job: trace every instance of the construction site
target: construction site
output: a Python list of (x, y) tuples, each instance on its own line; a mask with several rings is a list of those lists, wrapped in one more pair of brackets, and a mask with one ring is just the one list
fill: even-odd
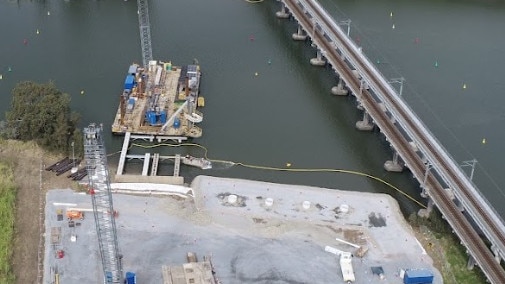
[(44, 283), (164, 283), (168, 284), (197, 283), (313, 283), (314, 278), (319, 283), (376, 283), (383, 280), (387, 283), (442, 283), (442, 278), (424, 249), (403, 217), (396, 201), (388, 195), (345, 191), (243, 180), (198, 176), (189, 186), (146, 183), (110, 183), (102, 127), (91, 123), (84, 131), (84, 159), (88, 176), (86, 192), (77, 192), (67, 189), (49, 191), (46, 197), (45, 224)]
[[(127, 154), (130, 139), (167, 140), (180, 141), (201, 136), (202, 130), (195, 126), (203, 117), (195, 108), (204, 104), (199, 94), (200, 67), (197, 63), (183, 67), (174, 67), (171, 63), (154, 61), (152, 55), (147, 0), (137, 0), (143, 65), (131, 65), (126, 76), (124, 89), (112, 128), (114, 134), (126, 134), (116, 176), (124, 179), (111, 183), (104, 140), (103, 125), (92, 123), (84, 129), (84, 161), (87, 183), (81, 193), (66, 189), (49, 190), (45, 200), (45, 242), (43, 283), (162, 283), (166, 284), (207, 283), (442, 283), (442, 277), (404, 219), (396, 201), (388, 195), (346, 191), (243, 180), (198, 176), (189, 185), (184, 185), (179, 174), (179, 162), (204, 169), (212, 167), (208, 161), (188, 156), (174, 155), (175, 162), (173, 184), (163, 183), (156, 179), (158, 160), (162, 157), (155, 153), (151, 167), (150, 154), (140, 155)], [(145, 159), (142, 174), (128, 180), (141, 180), (146, 183), (126, 183), (123, 171), (125, 159)], [(67, 169), (75, 165), (65, 160), (60, 168)], [(150, 167), (151, 179), (138, 177), (147, 176)]]
[(165, 137), (186, 137), (197, 138), (202, 136), (202, 129), (195, 125), (203, 121), (203, 114), (195, 108), (204, 106), (204, 98), (199, 96), (200, 72), (200, 66), (195, 64), (184, 66), (172, 66), (171, 62), (166, 63), (150, 60), (147, 68), (134, 64), (130, 66), (125, 80), (124, 87), (115, 119), (112, 125), (112, 133), (117, 134), (123, 134), (127, 132), (144, 135), (159, 135)]
[[(442, 279), (426, 252), (414, 236), (412, 230), (402, 216), (396, 201), (388, 195), (342, 191), (338, 190), (199, 176), (192, 182), (191, 187), (159, 185), (157, 190), (141, 195), (132, 190), (121, 190), (117, 183), (112, 186), (114, 205), (113, 211), (97, 208), (95, 212), (101, 217), (114, 219), (116, 231), (111, 243), (105, 242), (106, 230), (100, 237), (97, 233), (91, 194), (77, 193), (70, 190), (50, 190), (46, 198), (46, 230), (44, 283), (103, 283), (112, 270), (109, 261), (117, 259), (119, 280), (112, 280), (105, 283), (119, 283), (133, 274), (136, 283), (312, 283), (346, 283), (345, 277), (353, 276), (349, 283), (404, 283), (405, 273), (419, 272), (428, 273), (433, 281), (420, 283), (442, 283)], [(143, 185), (136, 185), (139, 192)]]

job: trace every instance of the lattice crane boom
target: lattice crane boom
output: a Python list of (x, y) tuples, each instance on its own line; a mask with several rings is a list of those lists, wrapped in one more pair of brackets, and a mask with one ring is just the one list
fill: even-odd
[(93, 210), (100, 253), (104, 275), (104, 283), (119, 284), (123, 284), (123, 277), (121, 260), (122, 256), (119, 252), (116, 229), (112, 197), (105, 147), (103, 140), (103, 130), (102, 125), (98, 126), (93, 123), (84, 129), (84, 158), (88, 176), (89, 193), (92, 199)]
[(148, 4), (148, 0), (137, 0), (138, 10), (138, 16), (140, 32), (141, 46), (142, 52), (143, 66), (147, 68), (149, 63), (152, 59), (152, 50), (151, 39), (150, 26), (149, 17)]

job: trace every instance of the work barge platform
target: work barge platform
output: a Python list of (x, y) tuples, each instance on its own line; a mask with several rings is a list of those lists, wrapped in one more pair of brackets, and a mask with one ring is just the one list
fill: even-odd
[(123, 91), (119, 98), (119, 106), (112, 127), (112, 134), (123, 135), (128, 132), (132, 134), (158, 136), (164, 140), (169, 139), (181, 142), (184, 139), (201, 137), (202, 129), (195, 125), (203, 120), (203, 114), (196, 109), (204, 106), (204, 98), (199, 96), (199, 89), (201, 73), (199, 64), (195, 64), (183, 66), (173, 66), (171, 62), (164, 62), (151, 60), (146, 68), (135, 64), (130, 66), (126, 75)]

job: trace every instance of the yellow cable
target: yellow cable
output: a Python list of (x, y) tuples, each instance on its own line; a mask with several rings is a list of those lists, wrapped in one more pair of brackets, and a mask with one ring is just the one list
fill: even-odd
[(427, 207), (406, 193), (390, 183), (382, 179), (372, 175), (365, 173), (357, 171), (338, 169), (312, 168), (314, 169), (288, 168), (279, 168), (273, 167), (252, 165), (240, 163), (233, 163), (236, 165), (242, 166), (244, 167), (258, 169), (279, 171), (296, 172), (334, 172), (350, 174), (366, 177), (382, 183), (386, 185), (395, 190), (417, 204), (425, 209)]
[[(426, 208), (426, 206), (415, 199), (411, 196), (390, 183), (378, 177), (365, 173), (357, 171), (341, 169), (317, 168), (308, 169), (298, 168), (281, 168), (275, 167), (254, 165), (237, 162), (222, 160), (213, 159), (209, 159), (211, 162), (215, 162), (228, 163), (234, 165), (240, 166), (253, 169), (266, 170), (278, 171), (295, 172), (327, 172), (342, 173), (356, 175), (366, 177), (384, 184), (395, 190), (423, 208)], [(204, 158), (208, 159), (207, 154), (208, 152), (207, 148), (199, 144), (193, 143), (171, 144), (167, 143), (163, 143), (152, 145), (144, 145), (134, 143), (133, 142), (129, 148), (134, 146), (144, 148), (153, 148), (163, 146), (176, 147), (189, 146), (193, 146), (198, 147), (204, 150)]]

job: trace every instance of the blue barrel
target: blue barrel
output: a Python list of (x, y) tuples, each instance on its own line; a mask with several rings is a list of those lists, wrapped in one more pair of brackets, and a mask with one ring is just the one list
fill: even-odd
[(161, 111), (160, 114), (160, 123), (162, 124), (166, 123), (167, 117), (166, 113), (165, 111)]
[(176, 117), (174, 120), (173, 127), (177, 129), (178, 128), (180, 127), (180, 122), (179, 118)]
[(147, 119), (150, 125), (155, 125), (156, 123), (156, 113), (153, 111), (148, 111), (146, 115), (147, 117)]
[(136, 277), (135, 273), (131, 272), (126, 272), (126, 283), (129, 284), (136, 284)]

